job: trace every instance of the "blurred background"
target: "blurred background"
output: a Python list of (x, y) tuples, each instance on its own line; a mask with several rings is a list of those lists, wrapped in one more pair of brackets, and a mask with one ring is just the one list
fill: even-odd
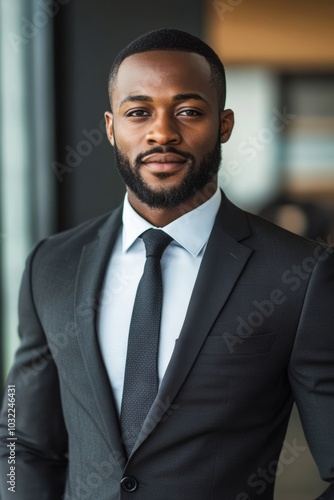
[[(227, 106), (235, 110), (236, 124), (232, 139), (223, 147), (223, 167), (220, 173), (220, 184), (230, 199), (240, 206), (304, 236), (321, 241), (334, 242), (334, 3), (330, 0), (269, 0), (168, 0), (117, 1), (102, 0), (0, 0), (0, 310), (1, 314), (0, 369), (2, 386), (17, 344), (17, 305), (18, 289), (26, 257), (36, 242), (52, 233), (66, 229), (117, 206), (123, 197), (124, 188), (113, 164), (113, 154), (104, 132), (103, 113), (108, 109), (107, 82), (109, 68), (117, 52), (136, 36), (158, 27), (175, 27), (204, 38), (217, 52), (227, 67)], [(275, 500), (312, 500), (324, 489), (304, 438), (297, 413), (294, 409), (285, 446), (299, 445), (292, 463), (279, 465)]]

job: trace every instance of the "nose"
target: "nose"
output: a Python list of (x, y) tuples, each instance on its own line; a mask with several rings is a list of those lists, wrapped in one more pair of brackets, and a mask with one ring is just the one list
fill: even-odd
[(150, 127), (147, 133), (147, 141), (150, 145), (155, 144), (165, 145), (168, 144), (179, 144), (181, 140), (180, 130), (179, 132), (177, 125), (172, 117), (165, 114), (156, 117), (154, 120), (150, 121)]

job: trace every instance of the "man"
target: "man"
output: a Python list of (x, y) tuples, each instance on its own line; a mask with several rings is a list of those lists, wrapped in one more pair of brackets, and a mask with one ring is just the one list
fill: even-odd
[[(109, 82), (111, 110), (105, 114), (108, 137), (115, 150), (118, 169), (128, 189), (123, 206), (109, 214), (41, 242), (29, 257), (20, 295), (20, 333), (22, 340), (7, 386), (16, 390), (16, 440), (8, 439), (7, 392), (2, 417), (1, 499), (12, 498), (9, 488), (8, 442), (15, 450), (15, 481), (17, 498), (27, 500), (85, 499), (192, 500), (268, 500), (273, 498), (274, 476), (293, 401), (297, 402), (307, 439), (324, 481), (334, 481), (334, 358), (333, 339), (334, 249), (305, 240), (233, 206), (217, 188), (217, 174), (220, 162), (220, 145), (228, 140), (233, 127), (233, 112), (225, 108), (225, 71), (215, 52), (199, 39), (177, 30), (162, 29), (144, 35), (123, 49), (112, 66)], [(332, 483), (320, 499), (334, 499)], [(159, 256), (152, 250), (153, 240), (158, 239)]]

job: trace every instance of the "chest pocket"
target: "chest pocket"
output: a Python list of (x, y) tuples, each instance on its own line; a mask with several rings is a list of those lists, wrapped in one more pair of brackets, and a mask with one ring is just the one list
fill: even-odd
[(227, 333), (220, 336), (208, 336), (199, 354), (212, 355), (241, 356), (263, 354), (270, 352), (273, 344), (274, 336), (273, 332), (266, 333), (253, 335), (243, 338), (240, 336)]

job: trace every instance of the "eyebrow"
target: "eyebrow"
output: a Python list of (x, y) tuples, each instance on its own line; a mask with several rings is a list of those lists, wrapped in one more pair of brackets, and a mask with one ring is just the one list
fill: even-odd
[[(198, 94), (194, 93), (186, 93), (184, 94), (178, 94), (173, 97), (173, 101), (175, 101), (196, 100), (201, 101), (206, 103), (207, 102), (205, 98), (204, 98)], [(129, 95), (122, 100), (120, 104), (120, 107), (124, 104), (128, 102), (153, 102), (153, 100), (150, 96), (144, 95)]]
[(150, 97), (145, 95), (131, 95), (126, 97), (121, 101), (120, 106), (120, 107), (124, 104), (128, 102), (139, 102), (137, 101), (144, 102), (151, 102), (154, 100)]
[(204, 99), (201, 95), (194, 93), (188, 93), (184, 94), (178, 94), (175, 96), (174, 96), (173, 100), (177, 101), (190, 100), (197, 100), (205, 102), (207, 102), (205, 98)]

